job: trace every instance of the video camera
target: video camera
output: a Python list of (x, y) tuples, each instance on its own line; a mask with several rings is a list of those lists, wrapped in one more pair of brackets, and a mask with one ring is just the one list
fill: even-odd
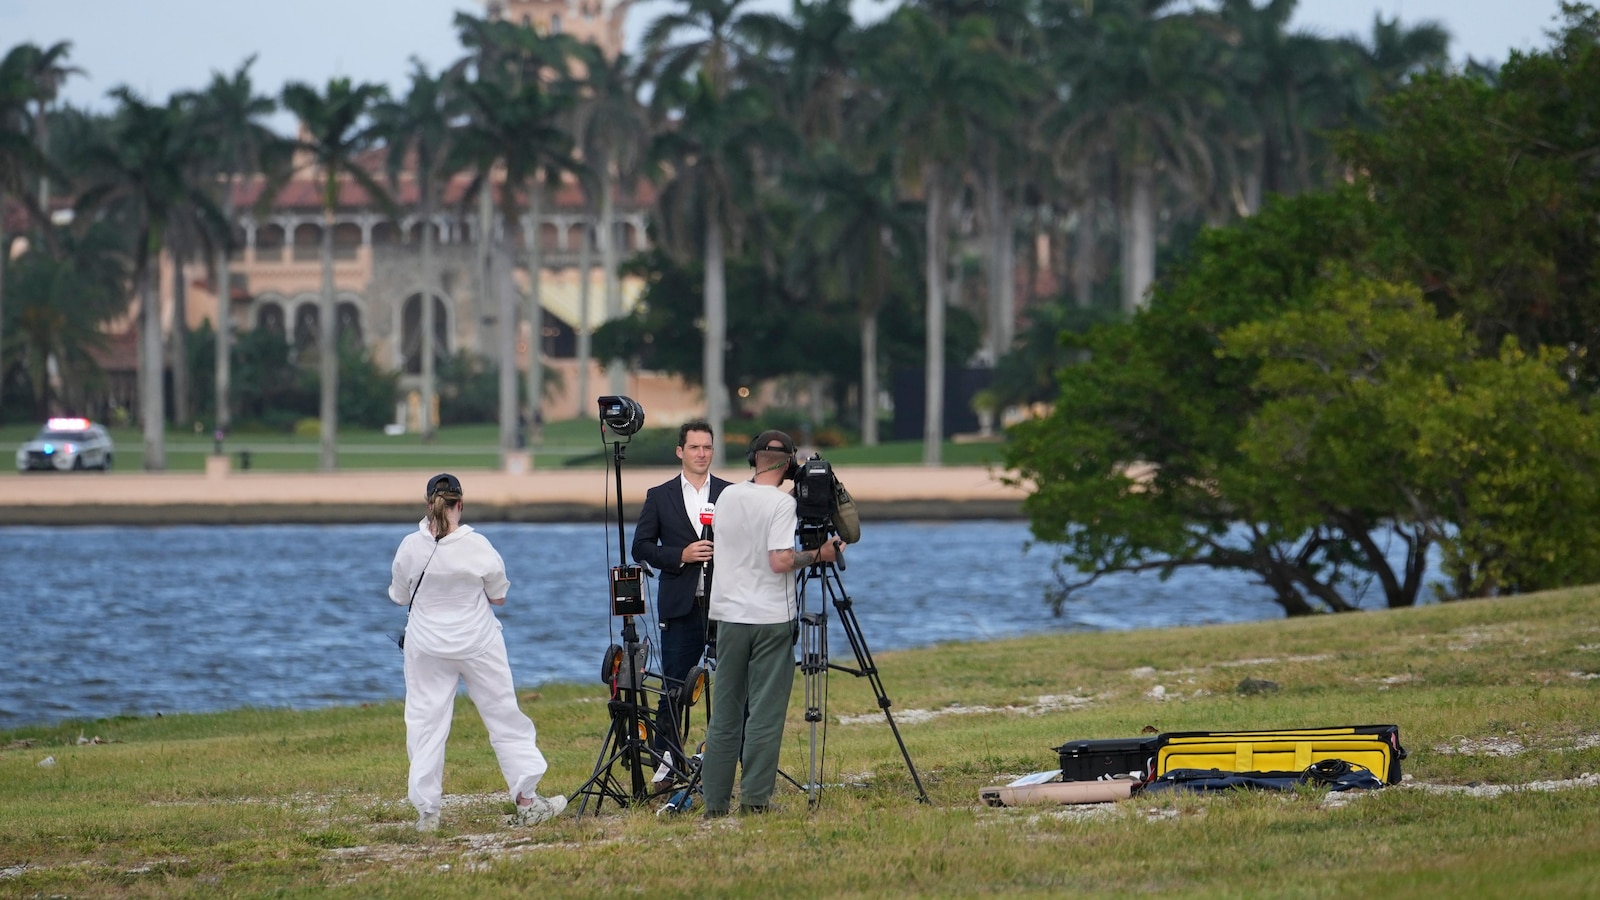
[(814, 452), (810, 459), (798, 464), (793, 475), (793, 495), (796, 500), (796, 514), (803, 525), (830, 525), (835, 507), (835, 485), (837, 481), (830, 463)]
[(854, 543), (860, 540), (860, 523), (855, 504), (849, 493), (835, 475), (831, 463), (814, 453), (809, 459), (797, 465), (793, 475), (793, 490), (801, 540), (803, 549), (816, 549), (831, 532), (847, 543)]

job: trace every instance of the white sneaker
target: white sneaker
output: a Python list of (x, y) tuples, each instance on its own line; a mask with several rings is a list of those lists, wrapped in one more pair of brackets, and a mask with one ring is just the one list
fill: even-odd
[(524, 826), (538, 824), (558, 816), (567, 806), (567, 798), (560, 794), (548, 798), (535, 794), (531, 799), (531, 803), (524, 805), (519, 803), (517, 809), (517, 824)]
[(433, 832), (438, 830), (440, 826), (440, 817), (439, 812), (421, 813), (415, 827), (418, 832)]
[(664, 781), (672, 774), (673, 768), (673, 757), (671, 751), (664, 751), (662, 754), (662, 762), (654, 774), (651, 781), (652, 784), (658, 784)]

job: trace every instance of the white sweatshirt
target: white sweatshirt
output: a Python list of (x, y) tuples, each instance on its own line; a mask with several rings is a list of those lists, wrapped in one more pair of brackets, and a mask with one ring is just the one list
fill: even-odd
[(417, 530), (404, 538), (394, 558), (389, 596), (399, 606), (412, 605), (406, 629), (406, 646), (432, 656), (457, 659), (468, 658), (484, 652), (502, 629), (487, 600), (505, 598), (509, 587), (503, 560), (488, 540), (468, 525), (460, 525), (442, 540), (435, 542), (424, 517)]

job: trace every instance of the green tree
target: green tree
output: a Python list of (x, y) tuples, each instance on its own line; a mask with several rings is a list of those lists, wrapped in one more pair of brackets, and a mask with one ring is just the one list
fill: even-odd
[(1502, 70), (1497, 86), (1471, 76), (1421, 75), (1379, 107), (1377, 130), (1342, 134), (1337, 144), (1355, 170), (1363, 172), (1372, 197), (1396, 220), (1409, 254), (1408, 276), (1444, 314), (1460, 313), (1488, 355), (1496, 353), (1504, 337), (1511, 336), (1531, 355), (1546, 347), (1570, 347), (1573, 376), (1591, 391), (1600, 381), (1600, 257), (1592, 252), (1593, 223), (1600, 212), (1600, 181), (1591, 165), (1588, 125), (1600, 111), (1600, 17), (1589, 7), (1570, 7), (1566, 27), (1551, 50), (1515, 56)]
[[(727, 387), (727, 256), (730, 249), (736, 255), (742, 251), (744, 228), (760, 193), (757, 148), (770, 148), (784, 137), (785, 130), (771, 118), (764, 94), (744, 87), (720, 93), (710, 73), (703, 69), (691, 81), (656, 86), (682, 114), (675, 127), (657, 133), (651, 152), (654, 162), (672, 175), (658, 190), (659, 239), (681, 259), (700, 257), (703, 332), (700, 383), (707, 399), (707, 420), (719, 435), (728, 410)], [(718, 442), (714, 456), (720, 464), (722, 444)]]
[(947, 27), (921, 9), (902, 8), (873, 32), (873, 50), (866, 80), (883, 99), (880, 126), (874, 135), (880, 146), (896, 146), (902, 172), (919, 180), (924, 202), (924, 248), (926, 303), (926, 408), (923, 462), (928, 465), (940, 464), (944, 426), (940, 398), (944, 396), (946, 297), (950, 197), (981, 130), (994, 123), (1008, 121), (1014, 99), (1009, 67), (996, 42), (993, 26), (986, 17), (969, 16)]
[(226, 231), (226, 223), (205, 187), (194, 180), (198, 156), (205, 148), (189, 126), (192, 122), (176, 96), (165, 105), (149, 105), (125, 87), (112, 91), (120, 105), (110, 130), (76, 152), (84, 183), (76, 203), (80, 216), (100, 211), (120, 217), (135, 233), (133, 280), (141, 303), (140, 406), (144, 437), (144, 467), (156, 472), (165, 469), (164, 437), (163, 346), (157, 274), (172, 222), (186, 215), (204, 220), (211, 231)]
[[(751, 56), (741, 24), (748, 13), (748, 0), (685, 0), (684, 10), (663, 14), (647, 27), (643, 40), (646, 65), (655, 77), (652, 105), (659, 116), (675, 121), (675, 127), (660, 129), (650, 152), (654, 163), (670, 163), (671, 178), (658, 195), (658, 222), (661, 238), (683, 258), (697, 250), (702, 260), (703, 285), (702, 384), (709, 423), (720, 434), (729, 408), (726, 373), (727, 311), (725, 256), (730, 245), (738, 254), (748, 205), (755, 206), (759, 193), (754, 162), (754, 149), (781, 139), (770, 116), (769, 95), (738, 80), (737, 69)], [(713, 466), (723, 463), (722, 442), (714, 447)]]
[[(70, 410), (88, 414), (88, 388), (103, 383), (103, 374), (92, 352), (105, 346), (104, 326), (128, 308), (124, 266), (125, 254), (119, 229), (111, 222), (98, 222), (79, 233), (67, 231), (51, 242), (59, 251), (38, 245), (22, 255), (6, 274), (14, 324), (12, 340), (33, 396), (35, 420)], [(55, 394), (51, 369), (62, 384), (61, 394)]]
[[(1323, 293), (1322, 303), (1224, 333), (1223, 354), (1260, 363), (1254, 387), (1261, 400), (1239, 441), (1247, 466), (1254, 472), (1248, 504), (1288, 527), (1330, 525), (1357, 544), (1373, 540), (1374, 523), (1383, 521), (1416, 538), (1403, 574), (1372, 567), (1391, 600), (1414, 594), (1423, 573), (1419, 558), (1437, 543), (1456, 596), (1483, 596), (1583, 584), (1600, 565), (1600, 538), (1589, 529), (1553, 528), (1551, 522), (1600, 514), (1600, 422), (1575, 401), (1558, 372), (1559, 354), (1528, 357), (1509, 339), (1500, 356), (1480, 357), (1476, 341), (1456, 318), (1440, 319), (1415, 290), (1359, 284)], [(1378, 557), (1376, 545), (1361, 550)]]
[(43, 119), (30, 114), (30, 104), (43, 103), (54, 91), (42, 83), (38, 74), (60, 68), (57, 64), (68, 52), (71, 44), (59, 43), (45, 50), (28, 42), (12, 47), (0, 61), (0, 397), (4, 392), (7, 369), (5, 365), (5, 325), (7, 319), (4, 288), (6, 267), (10, 260), (12, 241), (5, 229), (8, 198), (17, 197), (42, 227), (47, 220), (42, 205), (30, 187), (36, 179), (45, 184), (54, 168), (43, 148), (37, 128)]
[(892, 157), (885, 152), (871, 170), (859, 171), (839, 154), (825, 151), (791, 176), (791, 185), (804, 197), (812, 198), (808, 211), (795, 230), (807, 246), (791, 254), (791, 266), (818, 279), (822, 292), (836, 300), (854, 299), (853, 310), (859, 326), (860, 426), (862, 443), (873, 447), (879, 442), (877, 402), (883, 353), (879, 343), (879, 314), (890, 293), (896, 268), (914, 268), (917, 237), (913, 211), (897, 195), (892, 172)]
[[(1231, 228), (1203, 233), (1192, 255), (1132, 321), (1093, 330), (1083, 343), (1090, 360), (1061, 370), (1055, 407), (1047, 417), (1014, 427), (1006, 457), (1018, 480), (1032, 490), (1024, 505), (1037, 538), (1063, 544), (1063, 563), (1087, 575), (1081, 582), (1065, 585), (1056, 609), (1073, 590), (1112, 571), (1167, 571), (1186, 566), (1240, 569), (1254, 573), (1274, 591), (1276, 601), (1291, 615), (1352, 606), (1340, 589), (1353, 574), (1389, 564), (1360, 556), (1343, 533), (1299, 523), (1277, 523), (1270, 511), (1250, 504), (1258, 476), (1239, 446), (1259, 402), (1252, 387), (1259, 365), (1219, 354), (1224, 332), (1314, 303), (1328, 260), (1368, 259), (1361, 274), (1380, 277), (1393, 268), (1383, 255), (1391, 246), (1372, 205), (1354, 190), (1330, 196), (1308, 195), (1267, 205), (1261, 214)], [(1387, 598), (1392, 605), (1415, 602), (1403, 596)]]
[[(616, 188), (632, 195), (645, 168), (651, 139), (651, 128), (647, 111), (639, 99), (642, 74), (626, 53), (609, 60), (597, 51), (586, 54), (581, 98), (577, 112), (576, 137), (584, 158), (593, 161), (593, 178), (599, 192), (597, 237), (604, 274), (604, 308), (607, 321), (621, 317), (623, 311), (619, 274), (618, 236), (615, 222)], [(592, 352), (587, 267), (583, 264), (577, 332), (578, 416), (590, 414), (591, 399), (587, 384)]]
[(323, 92), (298, 81), (284, 87), (281, 102), (300, 120), (305, 136), (299, 143), (320, 181), (319, 197), (323, 212), (321, 243), (322, 286), (318, 322), (320, 405), (320, 436), (319, 471), (336, 470), (340, 356), (333, 276), (333, 250), (334, 216), (341, 203), (341, 185), (346, 178), (355, 183), (371, 201), (392, 210), (392, 202), (384, 188), (363, 165), (360, 157), (376, 143), (379, 134), (370, 119), (371, 110), (387, 96), (383, 86), (368, 83), (354, 84), (347, 78), (331, 78)]

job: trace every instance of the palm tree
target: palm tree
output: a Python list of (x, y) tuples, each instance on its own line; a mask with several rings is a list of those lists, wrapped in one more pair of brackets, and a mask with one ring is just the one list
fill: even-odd
[(751, 77), (776, 76), (768, 86), (782, 115), (811, 147), (821, 142), (837, 145), (846, 141), (846, 121), (856, 79), (862, 32), (852, 16), (850, 0), (793, 0), (790, 16), (751, 12), (738, 19), (739, 32), (750, 42), (756, 55), (767, 63), (762, 69), (748, 73)]
[(1051, 36), (1053, 46), (1078, 48), (1078, 54), (1063, 63), (1067, 98), (1048, 127), (1059, 158), (1108, 158), (1115, 163), (1120, 177), (1122, 244), (1122, 293), (1124, 310), (1130, 313), (1144, 304), (1146, 292), (1154, 279), (1157, 174), (1165, 168), (1197, 194), (1209, 192), (1212, 160), (1205, 147), (1203, 126), (1209, 105), (1226, 94), (1209, 65), (1209, 46), (1193, 15), (1169, 12), (1176, 0), (1100, 0), (1088, 14), (1064, 18)]
[(237, 182), (258, 173), (277, 172), (287, 161), (292, 145), (269, 129), (264, 120), (277, 110), (277, 103), (272, 97), (256, 94), (249, 71), (256, 58), (251, 55), (231, 76), (215, 71), (207, 89), (193, 98), (200, 128), (209, 144), (213, 178), (217, 179), (223, 213), (229, 225), (229, 240), (221, 243), (214, 259), (217, 306), (215, 377), (216, 428), (226, 433), (231, 424), (232, 403), (231, 368), (232, 325), (230, 260), (235, 213), (234, 189)]
[[(49, 115), (63, 83), (70, 75), (81, 74), (81, 69), (63, 64), (71, 48), (70, 42), (59, 42), (49, 47), (38, 49), (29, 56), (28, 76), (34, 84), (33, 96), (36, 138), (40, 151), (49, 154)], [(40, 207), (48, 211), (50, 206), (50, 172), (41, 172), (38, 195)]]
[(160, 259), (174, 221), (187, 213), (203, 221), (215, 232), (226, 231), (226, 222), (206, 189), (192, 178), (205, 145), (190, 129), (179, 97), (162, 106), (147, 104), (125, 86), (111, 92), (120, 105), (111, 133), (79, 151), (86, 182), (76, 205), (84, 213), (107, 207), (123, 216), (136, 233), (133, 274), (141, 304), (140, 403), (144, 435), (144, 468), (157, 472), (165, 469), (162, 330), (157, 280)]
[[(757, 194), (751, 152), (760, 144), (772, 145), (774, 135), (754, 127), (755, 117), (766, 116), (767, 94), (751, 90), (735, 92), (735, 68), (746, 55), (747, 45), (740, 29), (747, 0), (685, 0), (685, 9), (660, 16), (647, 29), (643, 39), (646, 69), (654, 75), (653, 107), (661, 118), (679, 117), (675, 128), (662, 130), (652, 145), (652, 160), (672, 160), (674, 177), (658, 198), (664, 232), (672, 233), (667, 242), (682, 253), (697, 242), (704, 261), (704, 333), (701, 383), (705, 394), (708, 424), (721, 435), (729, 406), (725, 378), (726, 342), (725, 239), (739, 245), (743, 205)], [(714, 446), (713, 466), (723, 463), (723, 441)], [(686, 229), (692, 206), (698, 204), (696, 227)]]
[[(726, 337), (726, 301), (725, 258), (730, 247), (737, 253), (742, 243), (745, 221), (760, 189), (756, 156), (759, 149), (784, 143), (786, 130), (771, 117), (765, 93), (741, 88), (719, 95), (708, 72), (702, 71), (689, 83), (657, 87), (658, 93), (671, 93), (681, 114), (676, 127), (659, 132), (652, 143), (651, 160), (673, 173), (658, 193), (658, 220), (663, 243), (684, 260), (698, 255), (703, 261), (704, 340), (701, 382), (706, 397), (708, 422), (719, 435), (728, 411), (725, 373)], [(714, 446), (714, 465), (721, 464), (723, 441)]]
[(927, 465), (940, 465), (943, 439), (944, 337), (949, 196), (980, 132), (1010, 118), (1014, 100), (1011, 68), (998, 49), (992, 25), (985, 16), (965, 17), (947, 28), (921, 9), (903, 7), (873, 31), (880, 49), (871, 54), (867, 75), (883, 102), (875, 137), (881, 146), (897, 146), (901, 169), (920, 178), (925, 207), (926, 367), (923, 462)]
[[(485, 285), (490, 285), (491, 175), (497, 166), (507, 171), (501, 184), (501, 214), (508, 233), (518, 224), (518, 193), (528, 196), (528, 226), (523, 231), (523, 246), (528, 256), (528, 305), (524, 314), (531, 328), (528, 344), (528, 422), (536, 425), (544, 397), (544, 362), (541, 355), (544, 331), (541, 276), (544, 265), (538, 227), (546, 191), (584, 170), (573, 151), (570, 116), (577, 98), (572, 69), (583, 53), (567, 34), (541, 35), (530, 27), (458, 13), (455, 18), (462, 44), (472, 52), (456, 66), (470, 115), (462, 141), (462, 159), (476, 166), (479, 174), (466, 192), (480, 198), (480, 265), (485, 273)], [(501, 449), (507, 453), (514, 444), (517, 391), (515, 376), (514, 312), (504, 305), (506, 328), (501, 334)], [(478, 77), (465, 80), (469, 66)]]
[[(547, 91), (538, 79), (526, 79), (517, 85), (508, 84), (504, 76), (492, 74), (460, 85), (469, 116), (460, 136), (462, 158), (472, 160), (478, 170), (466, 193), (484, 198), (493, 187), (492, 174), (498, 167), (503, 173), (500, 195), (501, 214), (509, 232), (519, 220), (519, 193), (538, 194), (537, 179), (559, 180), (566, 173), (578, 173), (582, 167), (573, 154), (573, 138), (561, 125), (575, 101), (569, 91)], [(516, 430), (516, 394), (514, 344), (510, 339), (517, 321), (508, 295), (502, 299), (501, 380), (501, 451), (508, 452), (514, 447)], [(542, 326), (542, 307), (536, 304), (530, 368), (543, 368), (536, 348)], [(536, 410), (544, 389), (537, 373), (530, 373), (530, 387), (540, 393), (529, 397)], [(529, 263), (537, 269), (537, 259)]]
[[(17, 327), (15, 340), (21, 348), (22, 364), (34, 396), (35, 416), (41, 418), (59, 412), (58, 406), (85, 411), (86, 387), (104, 377), (90, 351), (105, 346), (104, 324), (125, 312), (130, 300), (126, 286), (125, 253), (120, 223), (104, 218), (79, 231), (63, 230), (50, 243), (55, 249), (34, 247), (20, 257), (11, 273), (13, 314)], [(62, 396), (55, 395), (52, 368), (62, 383)]]
[(813, 253), (800, 259), (820, 261), (833, 271), (836, 296), (855, 299), (860, 331), (860, 430), (863, 445), (872, 446), (879, 444), (877, 399), (879, 390), (878, 312), (889, 290), (890, 278), (896, 262), (911, 255), (917, 243), (915, 228), (904, 202), (897, 195), (890, 154), (884, 153), (870, 170), (859, 171), (838, 153), (825, 153), (813, 161), (810, 169), (795, 174), (790, 181), (801, 197), (810, 198), (810, 211), (795, 230), (814, 241)]
[(373, 108), (387, 96), (383, 86), (368, 83), (354, 84), (347, 78), (331, 78), (324, 93), (300, 81), (284, 86), (282, 104), (297, 116), (303, 129), (298, 148), (307, 154), (321, 182), (323, 225), (321, 240), (322, 289), (319, 307), (320, 403), (320, 438), (319, 471), (334, 471), (337, 467), (338, 334), (333, 275), (333, 249), (334, 215), (340, 204), (341, 176), (354, 181), (372, 201), (392, 211), (393, 204), (385, 190), (362, 164), (361, 156), (375, 144), (378, 134), (368, 118)]
[[(0, 350), (4, 347), (5, 304), (3, 290), (11, 243), (5, 232), (5, 216), (8, 196), (19, 197), (42, 227), (48, 219), (29, 187), (36, 176), (43, 182), (54, 169), (36, 136), (38, 120), (30, 114), (30, 104), (40, 101), (41, 87), (37, 76), (43, 60), (45, 68), (50, 68), (47, 61), (64, 57), (70, 44), (60, 43), (46, 51), (28, 42), (12, 47), (0, 61)], [(0, 351), (0, 395), (3, 395), (6, 368)]]
[[(597, 236), (604, 276), (604, 300), (607, 320), (615, 320), (622, 315), (615, 219), (615, 190), (619, 186), (631, 194), (643, 170), (652, 133), (646, 111), (639, 99), (639, 74), (626, 54), (608, 60), (598, 51), (587, 54), (576, 132), (584, 160), (589, 160), (600, 193)], [(589, 412), (587, 382), (591, 353), (591, 337), (588, 306), (583, 303), (577, 325), (577, 359), (579, 416)], [(588, 297), (587, 266), (582, 266), (582, 298)], [(614, 364), (613, 371), (621, 375), (623, 367)], [(615, 381), (611, 388), (621, 393)]]
[(441, 288), (435, 264), (436, 220), (441, 191), (455, 167), (454, 150), (462, 105), (454, 89), (455, 79), (448, 76), (432, 77), (422, 62), (414, 59), (409, 92), (403, 100), (381, 104), (374, 113), (376, 125), (390, 147), (387, 163), (390, 182), (399, 194), (401, 172), (408, 167), (415, 187), (421, 222), (421, 313), (420, 317), (421, 433), (423, 442), (433, 439), (436, 425), (432, 417), (436, 387), (437, 349), (434, 298)]

